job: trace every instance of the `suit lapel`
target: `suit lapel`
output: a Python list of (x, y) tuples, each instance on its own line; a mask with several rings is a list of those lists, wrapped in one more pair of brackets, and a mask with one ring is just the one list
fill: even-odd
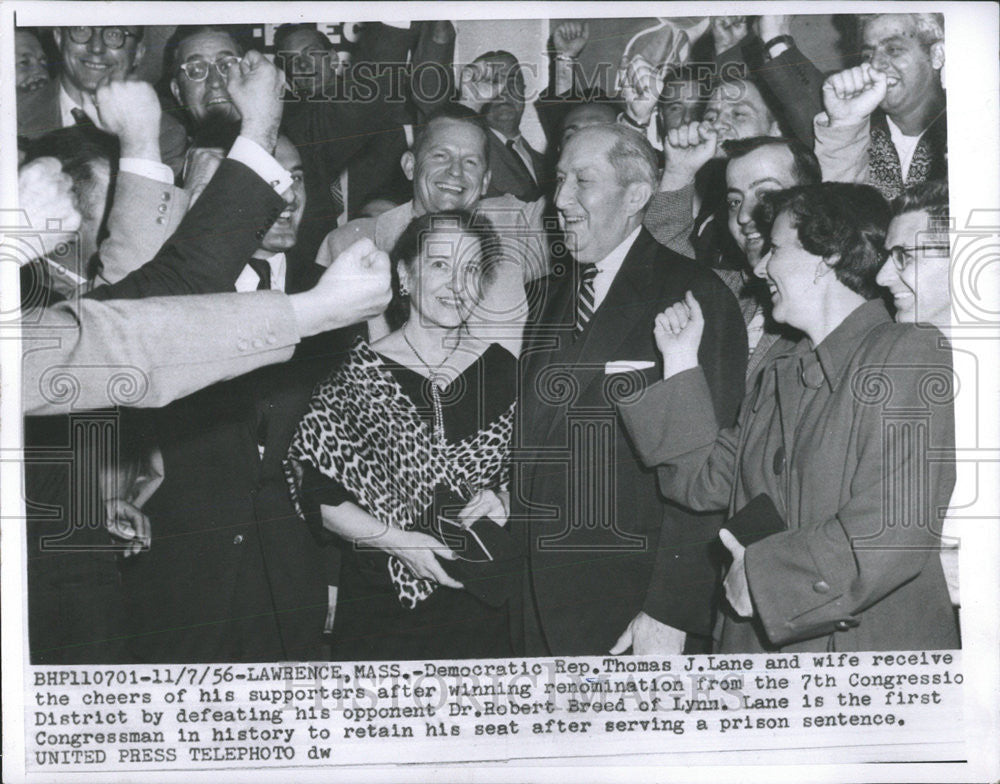
[[(523, 350), (525, 372), (521, 375), (522, 383), (534, 385), (542, 372), (552, 364), (568, 362), (573, 349), (573, 316), (576, 292), (573, 284), (575, 277), (566, 276), (561, 278), (549, 278), (550, 286), (539, 318), (530, 327), (530, 335)], [(525, 424), (529, 425), (531, 433), (547, 432), (553, 420), (562, 414), (559, 407), (542, 404), (534, 388), (519, 389), (519, 405), (523, 410)]]
[[(657, 305), (659, 291), (650, 288), (657, 278), (653, 273), (653, 267), (657, 263), (656, 254), (648, 252), (648, 240), (653, 239), (642, 230), (627, 254), (604, 299), (580, 340), (578, 357), (581, 362), (596, 362), (603, 363), (614, 359), (625, 343), (629, 341), (633, 328), (647, 316), (651, 307)], [(636, 357), (621, 357), (628, 359)]]

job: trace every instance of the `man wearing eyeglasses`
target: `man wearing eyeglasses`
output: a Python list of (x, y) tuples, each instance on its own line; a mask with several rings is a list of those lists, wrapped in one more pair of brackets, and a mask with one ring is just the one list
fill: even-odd
[(886, 239), (886, 260), (878, 274), (877, 282), (892, 293), (897, 321), (932, 324), (948, 335), (951, 323), (951, 302), (947, 182), (938, 180), (910, 186), (893, 202), (894, 217), (889, 226)]
[[(110, 26), (104, 27), (76, 26), (52, 28), (52, 35), (61, 55), (62, 65), (57, 79), (44, 89), (38, 91), (18, 104), (18, 133), (29, 138), (34, 138), (52, 130), (77, 124), (79, 115), (74, 115), (74, 108), (93, 117), (95, 96), (98, 86), (115, 78), (128, 78), (141, 62), (146, 50), (143, 40), (144, 27), (138, 26)], [(162, 114), (160, 128), (160, 143), (162, 159), (177, 174), (181, 171), (186, 145), (186, 136), (180, 123), (166, 112)]]

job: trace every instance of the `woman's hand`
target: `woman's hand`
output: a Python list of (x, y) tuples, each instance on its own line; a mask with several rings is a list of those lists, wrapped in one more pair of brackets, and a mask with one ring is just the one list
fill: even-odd
[(704, 327), (704, 319), (699, 304), (689, 290), (684, 300), (669, 307), (655, 318), (654, 335), (658, 349), (663, 357), (665, 379), (698, 365), (698, 351)]
[(462, 526), (467, 529), (479, 519), (484, 516), (488, 517), (501, 527), (505, 526), (509, 512), (509, 493), (502, 491), (495, 491), (488, 489), (482, 489), (475, 494), (459, 514), (459, 519)]
[(371, 542), (387, 553), (399, 559), (416, 577), (429, 580), (451, 588), (462, 589), (463, 585), (449, 576), (439, 561), (438, 556), (447, 560), (455, 560), (458, 556), (438, 540), (430, 535), (415, 531), (404, 531), (390, 527), (382, 537)]

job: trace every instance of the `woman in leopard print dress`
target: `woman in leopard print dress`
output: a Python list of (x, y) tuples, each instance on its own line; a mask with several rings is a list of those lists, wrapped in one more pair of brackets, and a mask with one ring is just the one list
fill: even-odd
[(516, 382), (516, 359), (506, 349), (471, 336), (465, 326), (484, 278), (488, 279), (497, 253), (497, 236), (461, 211), (420, 216), (405, 230), (392, 254), (395, 296), (388, 314), (393, 332), (371, 344), (360, 339), (344, 366), (319, 386), (293, 440), (286, 466), (299, 514), (333, 536), (340, 546), (342, 559), (333, 633), (333, 658), (347, 660), (499, 657), (511, 654), (505, 606), (490, 606), (476, 598), (449, 571), (457, 556), (433, 532), (441, 511), (470, 523), (485, 515), (500, 525), (506, 524), (506, 486)]

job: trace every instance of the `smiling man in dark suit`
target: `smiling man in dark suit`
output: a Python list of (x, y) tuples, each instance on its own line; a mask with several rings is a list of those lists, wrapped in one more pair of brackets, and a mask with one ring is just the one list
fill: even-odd
[(516, 434), (519, 459), (512, 486), (511, 527), (522, 536), (528, 556), (522, 611), (513, 616), (515, 637), (522, 621), (526, 655), (597, 655), (610, 651), (681, 653), (687, 634), (708, 635), (715, 578), (707, 547), (722, 520), (694, 515), (666, 503), (657, 493), (654, 476), (643, 469), (618, 419), (615, 404), (661, 376), (650, 325), (655, 314), (691, 290), (707, 305), (710, 338), (703, 341), (701, 362), (708, 368), (713, 399), (721, 420), (733, 422), (743, 386), (747, 339), (735, 298), (714, 274), (659, 245), (641, 226), (646, 206), (657, 185), (657, 160), (649, 142), (629, 129), (613, 125), (582, 128), (567, 141), (557, 167), (555, 202), (574, 264), (550, 277), (541, 316), (530, 328), (524, 353)]
[(492, 177), (485, 197), (501, 196), (508, 193), (528, 203), (537, 199), (548, 189), (549, 179), (544, 157), (530, 146), (521, 134), (520, 125), (525, 106), (525, 82), (518, 59), (508, 51), (492, 51), (479, 56), (470, 68), (489, 68), (494, 81), (499, 87), (498, 94), (482, 108), (482, 113), (490, 132), (488, 136), (490, 165)]

